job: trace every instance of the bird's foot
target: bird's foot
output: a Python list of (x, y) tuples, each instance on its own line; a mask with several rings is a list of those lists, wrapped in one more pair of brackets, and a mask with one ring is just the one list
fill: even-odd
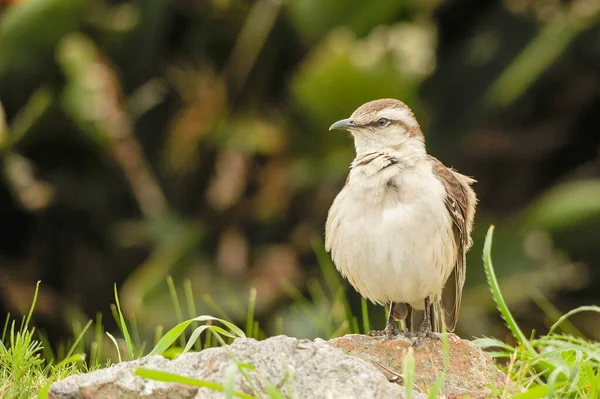
[(388, 322), (384, 330), (371, 330), (368, 334), (369, 336), (378, 337), (383, 337), (387, 340), (391, 340), (403, 334), (403, 331), (398, 330), (394, 322)]
[(385, 335), (385, 330), (370, 330), (368, 333), (369, 336), (374, 337), (380, 337)]
[(430, 323), (423, 323), (419, 330), (415, 333), (411, 333), (411, 338), (415, 338), (412, 345), (414, 347), (424, 346), (431, 342), (436, 341), (441, 341), (440, 336), (432, 331)]
[(422, 334), (419, 332), (413, 335), (414, 339), (412, 343), (413, 348), (414, 347), (420, 347), (425, 346), (433, 342), (437, 341), (441, 341), (441, 339), (437, 334), (430, 331)]

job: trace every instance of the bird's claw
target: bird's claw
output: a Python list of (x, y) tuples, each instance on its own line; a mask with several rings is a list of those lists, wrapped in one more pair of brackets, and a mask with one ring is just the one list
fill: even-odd
[(371, 330), (368, 334), (369, 336), (378, 337), (385, 337), (386, 340), (391, 340), (396, 338), (400, 335), (404, 333), (403, 332), (397, 329), (394, 322), (388, 322), (384, 330)]
[(411, 338), (415, 338), (413, 342), (412, 346), (415, 347), (423, 346), (433, 341), (442, 341), (439, 335), (431, 331), (431, 325), (423, 324), (417, 333), (411, 333)]
[(379, 337), (385, 335), (385, 331), (383, 330), (372, 330), (368, 332), (368, 335), (374, 337)]

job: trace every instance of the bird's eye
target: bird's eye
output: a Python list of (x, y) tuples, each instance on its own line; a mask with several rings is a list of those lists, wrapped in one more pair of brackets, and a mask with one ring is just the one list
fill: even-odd
[(385, 118), (380, 118), (377, 122), (377, 124), (381, 127), (386, 126), (389, 122), (389, 120)]

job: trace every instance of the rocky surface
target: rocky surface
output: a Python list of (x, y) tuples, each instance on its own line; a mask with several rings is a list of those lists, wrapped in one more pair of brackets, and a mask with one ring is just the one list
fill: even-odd
[(87, 374), (73, 376), (52, 385), (50, 397), (64, 399), (87, 398), (224, 398), (224, 393), (207, 389), (143, 379), (134, 375), (131, 370), (140, 367), (160, 370), (223, 384), (225, 377), (235, 366), (235, 360), (252, 365), (256, 371), (247, 371), (250, 381), (243, 378), (239, 372), (234, 372), (236, 390), (251, 395), (261, 393), (264, 398), (268, 381), (276, 387), (288, 398), (405, 398), (404, 388), (395, 384), (390, 384), (382, 373), (373, 365), (334, 348), (322, 341), (317, 343), (283, 336), (278, 336), (262, 341), (251, 339), (238, 339), (229, 347), (207, 349), (197, 353), (184, 354), (171, 361), (158, 356), (146, 357), (136, 361), (123, 363)]
[[(406, 398), (402, 385), (402, 361), (411, 346), (411, 341), (403, 339), (389, 341), (361, 335), (349, 335), (329, 341), (319, 340), (311, 341), (279, 336), (262, 341), (251, 339), (237, 339), (231, 346), (207, 349), (197, 353), (187, 353), (172, 361), (159, 356), (149, 356), (135, 361), (122, 363), (86, 374), (73, 376), (52, 385), (50, 397), (55, 399), (96, 398), (225, 398), (223, 392), (188, 385), (160, 382), (138, 377), (131, 372), (137, 368), (154, 369), (221, 384), (228, 378), (234, 378), (236, 391), (250, 395), (267, 397), (268, 385), (272, 384), (288, 398)], [(500, 387), (507, 383), (506, 377), (495, 368), (490, 357), (469, 343), (450, 333), (450, 364), (441, 392), (449, 398), (470, 397), (488, 397), (491, 384)], [(422, 399), (437, 380), (443, 368), (443, 348), (441, 342), (433, 341), (426, 345), (413, 348), (416, 368), (413, 398)], [(254, 370), (245, 370), (249, 378), (244, 378), (237, 369), (236, 362), (252, 365)]]
[[(364, 360), (377, 366), (390, 382), (402, 383), (402, 369), (404, 357), (411, 347), (415, 361), (415, 367), (414, 388), (422, 392), (427, 392), (438, 380), (444, 368), (444, 353), (442, 341), (430, 340), (426, 345), (412, 346), (412, 340), (401, 338), (387, 341), (382, 338), (353, 334), (334, 339), (328, 342), (333, 346), (348, 354)], [(450, 399), (466, 397), (473, 398), (490, 398), (492, 387), (502, 389), (513, 386), (507, 376), (496, 368), (491, 357), (486, 353), (477, 348), (469, 340), (464, 340), (453, 334), (448, 334), (449, 348), (449, 363), (441, 393)]]

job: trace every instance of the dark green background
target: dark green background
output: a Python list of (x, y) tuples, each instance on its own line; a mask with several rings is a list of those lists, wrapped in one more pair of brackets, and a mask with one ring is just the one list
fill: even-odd
[[(479, 181), (475, 187), (480, 199), (459, 330), (464, 336), (505, 334), (487, 288), (480, 260), (484, 234), (490, 223), (497, 226), (493, 256), (508, 303), (524, 326), (542, 331), (550, 320), (538, 306), (548, 308), (547, 298), (561, 311), (600, 301), (600, 39), (598, 1), (378, 0), (180, 0), (176, 1), (24, 0), (1, 3), (0, 36), (0, 236), (0, 314), (27, 309), (37, 279), (43, 282), (34, 320), (55, 342), (69, 335), (74, 320), (84, 321), (101, 311), (110, 330), (109, 309), (116, 281), (126, 314), (134, 315), (142, 333), (151, 337), (155, 325), (171, 326), (176, 321), (165, 278), (171, 274), (182, 298), (183, 281), (189, 277), (199, 313), (219, 315), (214, 303), (237, 322), (243, 322), (249, 287), (257, 287), (257, 317), (268, 334), (281, 315), (285, 332), (302, 338), (327, 334), (289, 299), (293, 286), (320, 312), (315, 283), (321, 278), (313, 249), (320, 249), (327, 210), (344, 181), (354, 151), (348, 134), (326, 130), (333, 121), (344, 118), (363, 102), (382, 97), (400, 98), (415, 111), (426, 135), (429, 152)], [(583, 315), (573, 321), (598, 340), (599, 318)], [(358, 295), (348, 288), (351, 305), (359, 310)], [(376, 322), (383, 322), (383, 312), (374, 309)]]

